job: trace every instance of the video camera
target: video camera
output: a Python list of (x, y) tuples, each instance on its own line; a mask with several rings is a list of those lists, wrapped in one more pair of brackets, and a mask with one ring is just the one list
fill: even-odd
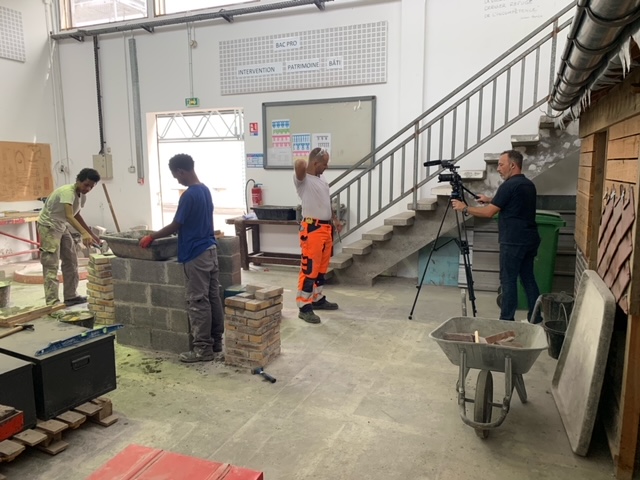
[(450, 170), (450, 173), (443, 173), (438, 175), (438, 182), (449, 182), (452, 187), (452, 190), (450, 198), (452, 199), (464, 201), (463, 192), (462, 178), (457, 172), (458, 166), (451, 160), (435, 160), (424, 162), (423, 165), (427, 167), (434, 166), (441, 166)]

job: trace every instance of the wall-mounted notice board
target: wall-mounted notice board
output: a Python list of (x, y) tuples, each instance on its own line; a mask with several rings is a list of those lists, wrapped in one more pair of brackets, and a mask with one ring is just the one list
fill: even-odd
[[(373, 96), (285, 102), (263, 103), (263, 146), (265, 155), (264, 168), (291, 169), (298, 158), (308, 159), (309, 152), (316, 147), (322, 147), (330, 152), (330, 168), (349, 168), (372, 152), (375, 144), (375, 126), (376, 98)], [(369, 159), (362, 167), (370, 165)]]
[(0, 202), (29, 201), (48, 196), (53, 191), (53, 182), (51, 166), (51, 152), (49, 144), (20, 143), (16, 142), (0, 142)]

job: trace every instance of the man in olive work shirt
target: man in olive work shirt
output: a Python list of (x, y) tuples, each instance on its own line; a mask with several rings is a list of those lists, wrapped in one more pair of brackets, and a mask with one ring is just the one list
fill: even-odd
[(480, 194), (476, 200), (486, 205), (479, 207), (470, 207), (458, 200), (452, 200), (453, 208), (467, 215), (488, 218), (500, 213), (498, 220), (500, 252), (500, 280), (502, 291), (502, 298), (500, 320), (514, 320), (518, 302), (517, 293), (517, 280), (519, 275), (525, 291), (529, 307), (528, 318), (531, 323), (540, 323), (542, 319), (539, 313), (535, 319), (531, 319), (532, 310), (539, 295), (539, 289), (534, 274), (534, 261), (540, 241), (536, 221), (536, 200), (537, 194), (535, 185), (522, 174), (522, 153), (510, 149), (501, 154), (498, 164), (498, 172), (504, 180), (493, 198)]

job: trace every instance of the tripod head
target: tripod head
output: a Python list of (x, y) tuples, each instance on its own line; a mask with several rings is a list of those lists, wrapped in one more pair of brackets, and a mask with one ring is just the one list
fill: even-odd
[(464, 201), (464, 192), (465, 188), (462, 183), (462, 177), (456, 172), (460, 167), (454, 164), (453, 160), (436, 160), (424, 162), (424, 166), (441, 166), (444, 168), (449, 169), (450, 173), (442, 173), (438, 175), (438, 183), (449, 182), (452, 188), (450, 198), (457, 200)]

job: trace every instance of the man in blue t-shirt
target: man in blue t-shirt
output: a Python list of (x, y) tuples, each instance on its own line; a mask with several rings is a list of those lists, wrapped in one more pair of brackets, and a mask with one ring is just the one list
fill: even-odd
[(193, 350), (179, 354), (180, 361), (188, 363), (214, 360), (216, 353), (222, 352), (222, 338), (224, 330), (224, 320), (222, 302), (220, 296), (219, 269), (215, 236), (213, 225), (213, 205), (210, 189), (200, 182), (194, 170), (194, 162), (191, 156), (184, 154), (177, 154), (169, 160), (169, 167), (173, 176), (182, 185), (188, 187), (180, 197), (177, 211), (172, 222), (160, 230), (144, 237), (140, 241), (140, 246), (146, 248), (156, 239), (178, 233), (178, 262), (183, 263), (186, 282), (186, 296), (191, 334), (193, 338)]
[(531, 319), (532, 310), (539, 295), (539, 289), (534, 274), (534, 261), (540, 241), (536, 221), (536, 200), (537, 194), (535, 185), (522, 174), (523, 157), (519, 151), (509, 150), (502, 153), (499, 159), (497, 171), (504, 180), (493, 198), (480, 194), (477, 200), (486, 205), (481, 207), (470, 207), (460, 200), (452, 200), (453, 208), (467, 215), (489, 218), (500, 212), (498, 220), (500, 252), (500, 280), (502, 291), (502, 298), (500, 320), (514, 320), (515, 312), (517, 308), (517, 279), (519, 275), (527, 297), (529, 308), (528, 319), (533, 323), (540, 323), (542, 319), (539, 314), (536, 319)]

